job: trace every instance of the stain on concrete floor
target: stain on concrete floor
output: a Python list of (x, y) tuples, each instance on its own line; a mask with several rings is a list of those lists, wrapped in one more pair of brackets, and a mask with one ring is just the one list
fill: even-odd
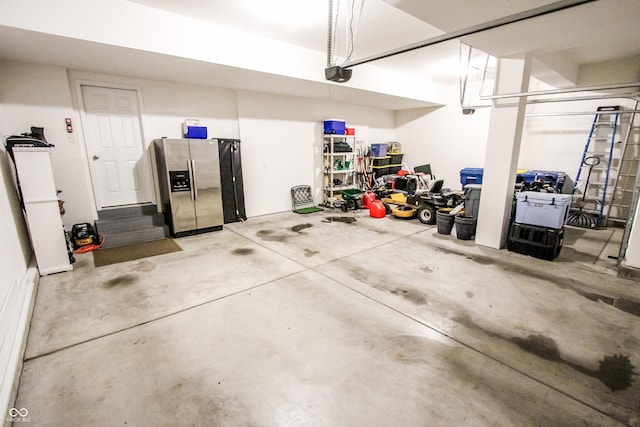
[(580, 373), (599, 380), (613, 391), (623, 390), (631, 386), (635, 376), (639, 375), (635, 371), (635, 367), (628, 356), (619, 354), (605, 355), (599, 362), (599, 370), (593, 370), (563, 358), (555, 340), (542, 334), (534, 333), (530, 334), (525, 337), (510, 336), (484, 328), (476, 323), (467, 315), (463, 314), (454, 319), (458, 323), (482, 332), (488, 336), (501, 339), (512, 343), (527, 352), (543, 359), (559, 363), (569, 367)]
[(447, 254), (451, 254), (465, 257), (465, 258), (475, 262), (479, 264), (486, 265), (490, 265), (495, 263), (495, 260), (489, 257), (480, 255), (470, 255), (463, 252), (458, 251), (438, 246), (433, 248), (438, 252)]
[(623, 298), (616, 298), (586, 291), (580, 289), (578, 282), (573, 279), (569, 278), (558, 277), (552, 274), (539, 269), (529, 268), (522, 266), (517, 266), (500, 260), (478, 255), (469, 255), (463, 252), (457, 251), (437, 246), (436, 245), (435, 250), (442, 253), (458, 255), (483, 265), (493, 264), (505, 271), (521, 274), (539, 279), (551, 283), (560, 288), (570, 290), (587, 299), (596, 302), (601, 301), (617, 309), (636, 316), (640, 316), (640, 301), (635, 301)]
[(310, 257), (319, 253), (319, 251), (315, 250), (310, 250), (312, 249), (305, 248), (304, 251), (306, 257)]
[(306, 224), (301, 224), (293, 226), (290, 230), (294, 232), (304, 234), (306, 233), (301, 233), (302, 230), (313, 227), (313, 225), (309, 223), (304, 223)]
[(126, 274), (124, 275), (120, 275), (109, 280), (104, 283), (103, 287), (107, 289), (118, 288), (129, 286), (138, 281), (138, 277), (132, 274)]
[(356, 222), (357, 221), (355, 217), (347, 217), (343, 216), (341, 217), (335, 216), (331, 216), (329, 217), (325, 217), (325, 218), (322, 222), (330, 223), (335, 222), (339, 222), (343, 223), (352, 224)]
[(148, 260), (142, 260), (137, 263), (137, 264), (133, 266), (133, 270), (135, 271), (142, 272), (147, 272), (151, 271), (156, 268), (156, 264)]
[(401, 297), (410, 301), (417, 305), (427, 305), (427, 296), (425, 293), (418, 291), (414, 289), (407, 289), (397, 288), (389, 291), (391, 294), (401, 296)]
[(273, 234), (276, 232), (273, 230), (268, 229), (266, 230), (259, 230), (256, 234), (256, 236), (265, 241), (279, 242), (283, 242), (287, 240), (289, 236), (283, 235)]
[(234, 255), (238, 255), (243, 256), (249, 255), (254, 253), (256, 251), (252, 248), (237, 248), (232, 251), (233, 256)]

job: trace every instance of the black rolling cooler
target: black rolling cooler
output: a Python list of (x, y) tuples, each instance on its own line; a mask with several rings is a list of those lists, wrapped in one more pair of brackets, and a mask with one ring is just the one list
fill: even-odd
[(571, 201), (571, 195), (527, 191), (517, 193), (515, 221), (511, 223), (507, 244), (508, 250), (542, 259), (553, 260), (559, 255), (562, 247), (564, 235), (564, 224), (568, 214)]

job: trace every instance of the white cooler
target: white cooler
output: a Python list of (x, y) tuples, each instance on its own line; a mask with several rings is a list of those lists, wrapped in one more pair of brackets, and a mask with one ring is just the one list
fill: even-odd
[(515, 222), (522, 224), (558, 229), (563, 227), (566, 221), (573, 196), (564, 194), (548, 193), (526, 191), (517, 193), (516, 196), (517, 201)]

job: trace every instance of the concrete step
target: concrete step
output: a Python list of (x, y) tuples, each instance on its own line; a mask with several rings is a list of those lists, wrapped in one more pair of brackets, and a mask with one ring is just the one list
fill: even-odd
[(114, 208), (104, 209), (98, 212), (98, 218), (101, 219), (118, 218), (128, 216), (135, 216), (153, 214), (157, 213), (157, 206), (152, 204), (147, 204), (143, 205), (138, 205)]
[(160, 228), (162, 227), (154, 227), (156, 228), (140, 230), (126, 233), (104, 234), (105, 240), (103, 247), (104, 248), (120, 246), (147, 241), (163, 239), (169, 235), (168, 227)]
[(163, 214), (158, 213), (155, 205), (144, 205), (142, 206), (134, 206), (104, 210), (98, 212), (99, 219), (95, 222), (97, 233), (105, 238), (104, 248), (111, 247), (146, 241), (161, 239), (169, 236), (169, 230), (165, 223)]
[(165, 222), (163, 214), (157, 213), (152, 213), (154, 214), (144, 215), (115, 217), (106, 219), (98, 219), (96, 222), (96, 227), (98, 227), (101, 233), (110, 233), (129, 232), (152, 227), (161, 227), (165, 226)]

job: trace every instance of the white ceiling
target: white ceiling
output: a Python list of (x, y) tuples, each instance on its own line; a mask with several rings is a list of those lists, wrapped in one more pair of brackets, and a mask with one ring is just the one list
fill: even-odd
[[(515, 56), (530, 53), (541, 58), (547, 58), (557, 54), (579, 66), (586, 64), (640, 55), (640, 0), (599, 0), (572, 8), (465, 37), (464, 42), (498, 57)], [(357, 29), (353, 59), (363, 58), (443, 34), (554, 3), (558, 0), (354, 0), (356, 13), (364, 1)], [(279, 40), (326, 52), (328, 19), (328, 0), (233, 0), (130, 0), (137, 3), (204, 20), (212, 21)], [(459, 56), (459, 42), (453, 41), (375, 61), (378, 66), (419, 74), (434, 80), (448, 83), (457, 82), (457, 63)], [(334, 0), (334, 7), (340, 11), (340, 17), (346, 19), (347, 0)], [(346, 29), (344, 24), (339, 27), (343, 36)], [(346, 48), (340, 43), (342, 53)]]
[[(74, 69), (197, 84), (210, 84), (214, 74), (216, 86), (252, 90), (268, 87), (279, 93), (308, 96), (323, 92), (325, 84), (318, 82), (292, 82), (289, 78), (117, 47), (41, 33), (0, 26), (0, 58), (50, 64)], [(584, 5), (466, 37), (464, 42), (499, 57), (531, 53), (540, 60), (551, 61), (558, 58), (575, 66), (630, 57), (640, 57), (640, 0), (599, 0)], [(358, 22), (353, 59), (363, 58), (433, 37), (555, 2), (551, 0), (365, 0)], [(150, 7), (214, 23), (327, 53), (328, 0), (128, 0)], [(459, 41), (450, 41), (373, 62), (377, 66), (417, 75), (430, 81), (447, 84), (458, 83)], [(426, 106), (414, 100), (386, 95), (373, 95), (360, 91), (357, 99), (368, 105), (397, 109)], [(338, 63), (344, 60), (346, 35), (347, 0), (334, 0), (340, 11), (340, 33), (336, 44), (340, 51)], [(354, 90), (344, 87), (344, 96), (354, 95)], [(356, 16), (362, 0), (355, 0)], [(357, 65), (352, 72), (358, 73)]]

